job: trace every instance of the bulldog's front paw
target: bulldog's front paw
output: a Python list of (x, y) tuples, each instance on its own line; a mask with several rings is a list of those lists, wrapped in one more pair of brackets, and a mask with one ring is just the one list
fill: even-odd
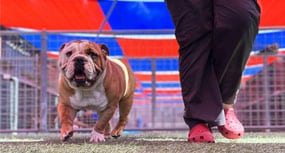
[(123, 129), (123, 127), (116, 127), (116, 128), (112, 130), (111, 135), (113, 138), (118, 138), (122, 135)]
[(61, 131), (60, 138), (62, 141), (66, 141), (70, 139), (73, 135), (73, 131), (72, 127), (67, 127), (69, 128), (62, 128)]
[(90, 142), (105, 142), (105, 138), (104, 134), (103, 134), (96, 132), (93, 128), (91, 135)]
[(71, 131), (67, 132), (61, 133), (60, 139), (63, 141), (66, 141), (70, 139), (73, 135), (73, 131)]

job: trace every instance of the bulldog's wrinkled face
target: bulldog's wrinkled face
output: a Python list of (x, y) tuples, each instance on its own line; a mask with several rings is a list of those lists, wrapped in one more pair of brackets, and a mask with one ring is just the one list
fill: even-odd
[(78, 41), (73, 41), (65, 44), (61, 47), (59, 57), (59, 67), (62, 73), (72, 88), (87, 88), (92, 86), (96, 81), (105, 68), (106, 63), (106, 59), (109, 52), (107, 46), (100, 44), (95, 44), (94, 42), (83, 40), (76, 40)]

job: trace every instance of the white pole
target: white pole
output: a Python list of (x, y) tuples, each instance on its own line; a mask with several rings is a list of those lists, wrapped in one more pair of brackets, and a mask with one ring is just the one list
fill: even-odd
[(10, 121), (10, 129), (13, 130), (14, 130), (14, 125), (15, 127), (14, 122), (15, 124), (14, 119), (15, 119), (14, 114), (15, 116), (14, 112), (15, 108), (14, 110), (15, 105), (14, 94), (14, 84), (10, 79), (10, 113), (9, 117)]
[(14, 100), (15, 103), (14, 108), (14, 129), (12, 130), (17, 130), (18, 128), (18, 113), (19, 97), (19, 79), (16, 77), (12, 77), (11, 79), (13, 80), (14, 84), (15, 93), (14, 96), (15, 97)]

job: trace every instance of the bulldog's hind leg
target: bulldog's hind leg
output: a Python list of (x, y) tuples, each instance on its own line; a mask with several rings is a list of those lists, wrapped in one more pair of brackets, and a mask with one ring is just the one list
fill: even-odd
[(127, 98), (121, 101), (120, 100), (119, 107), (119, 120), (117, 124), (113, 130), (112, 129), (111, 135), (112, 137), (117, 138), (121, 136), (123, 131), (125, 127), (128, 122), (128, 116), (131, 110), (133, 100), (133, 96), (131, 96)]

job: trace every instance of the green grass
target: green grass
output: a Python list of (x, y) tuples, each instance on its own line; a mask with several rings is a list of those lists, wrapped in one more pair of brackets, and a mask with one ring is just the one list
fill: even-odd
[(230, 153), (285, 153), (285, 132), (271, 133), (247, 133), (242, 139), (236, 140), (229, 140), (224, 138), (218, 133), (214, 133), (216, 140), (216, 144), (186, 143), (187, 135), (187, 131), (171, 131), (167, 132), (163, 131), (155, 131), (153, 132), (145, 132), (137, 134), (126, 134), (117, 139), (109, 138), (106, 142), (96, 143), (89, 143), (89, 133), (84, 133), (76, 134), (70, 141), (63, 143), (59, 140), (59, 134), (55, 133), (24, 134), (12, 135), (4, 134), (0, 135), (0, 152), (3, 153), (77, 153), (142, 153), (181, 153), (185, 152), (198, 153), (209, 153), (213, 152)]

